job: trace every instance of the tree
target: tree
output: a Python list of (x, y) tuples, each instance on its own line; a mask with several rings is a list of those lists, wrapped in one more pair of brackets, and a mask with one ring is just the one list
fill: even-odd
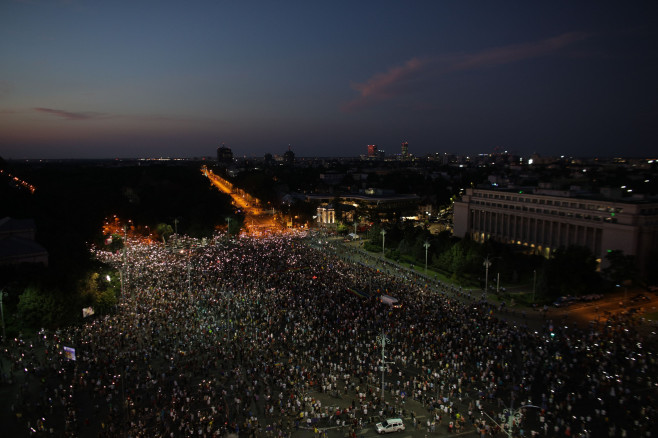
[(117, 304), (117, 295), (115, 289), (109, 288), (101, 292), (96, 295), (96, 302), (94, 308), (100, 313), (107, 313), (111, 311), (113, 307)]
[(576, 296), (591, 293), (600, 287), (600, 278), (596, 271), (597, 263), (595, 258), (589, 248), (581, 246), (560, 247), (546, 263), (544, 271), (540, 278), (539, 291), (545, 296), (551, 299), (569, 295)]
[(81, 304), (85, 306), (92, 306), (99, 313), (107, 313), (117, 304), (117, 296), (120, 289), (120, 284), (117, 276), (113, 279), (106, 273), (91, 272), (87, 276), (80, 284), (79, 291), (79, 295), (81, 300)]
[(17, 309), (19, 316), (26, 327), (32, 329), (37, 329), (42, 327), (51, 328), (58, 327), (61, 322), (62, 317), (65, 315), (66, 309), (62, 302), (57, 300), (53, 293), (45, 293), (36, 286), (31, 285), (20, 295)]
[(225, 218), (228, 225), (227, 230), (228, 234), (233, 235), (239, 235), (240, 231), (244, 225), (245, 216), (242, 214), (238, 214)]
[(622, 250), (612, 250), (607, 253), (605, 257), (607, 263), (607, 267), (603, 269), (603, 276), (616, 285), (622, 284), (627, 280), (635, 280), (638, 272), (635, 261), (635, 257), (631, 255), (625, 255)]
[(164, 223), (159, 223), (156, 227), (156, 232), (162, 239), (163, 243), (166, 243), (166, 239), (173, 234), (173, 229), (171, 225)]
[(376, 244), (378, 240), (381, 247), (381, 238), (382, 240), (381, 234), (382, 228), (378, 225), (373, 225), (367, 232), (367, 238), (371, 243)]
[(124, 246), (124, 241), (123, 237), (119, 234), (115, 233), (110, 236), (105, 240), (106, 242), (110, 241), (106, 245), (107, 250), (111, 251), (112, 252), (120, 251)]

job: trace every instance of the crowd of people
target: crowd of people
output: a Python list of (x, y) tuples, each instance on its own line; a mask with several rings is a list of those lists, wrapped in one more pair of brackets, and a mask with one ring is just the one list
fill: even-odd
[[(16, 339), (4, 348), (3, 385), (20, 383), (10, 403), (12, 426), (34, 435), (118, 437), (214, 437), (234, 433), (242, 436), (269, 437), (334, 430), (355, 435), (385, 417), (404, 416), (428, 432), (469, 431), (483, 437), (511, 431), (516, 436), (656, 437), (658, 380), (655, 350), (634, 330), (631, 319), (612, 320), (583, 329), (567, 328), (547, 320), (539, 331), (502, 321), (486, 301), (464, 294), (459, 297), (450, 286), (411, 275), (382, 272), (339, 255), (305, 234), (283, 234), (257, 238), (219, 236), (208, 242), (178, 236), (170, 244), (129, 242), (124, 253), (95, 252), (97, 257), (122, 272), (123, 288), (117, 309), (108, 315), (94, 315), (88, 323), (53, 333), (42, 331), (37, 339)], [(381, 303), (380, 294), (392, 294), (403, 303), (400, 309)], [(329, 404), (321, 394), (339, 397), (342, 403)], [(411, 400), (425, 412), (410, 412)]]

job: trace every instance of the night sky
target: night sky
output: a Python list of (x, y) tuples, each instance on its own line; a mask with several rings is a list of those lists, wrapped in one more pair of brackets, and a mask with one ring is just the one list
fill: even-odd
[(297, 156), (359, 156), (373, 143), (390, 154), (399, 153), (401, 141), (407, 141), (412, 154), (443, 153), (472, 154), (506, 150), (524, 155), (625, 156), (658, 155), (658, 1), (548, 1), (282, 1), (0, 0), (0, 156), (7, 159), (37, 158), (191, 157), (212, 155), (223, 142), (239, 157), (284, 153), (290, 146)]

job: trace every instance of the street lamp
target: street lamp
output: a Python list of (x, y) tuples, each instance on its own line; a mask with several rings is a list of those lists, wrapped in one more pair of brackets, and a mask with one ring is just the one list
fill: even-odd
[(485, 297), (488, 290), (488, 272), (489, 268), (491, 265), (492, 264), (490, 260), (488, 254), (487, 256), (483, 264), (483, 265), (485, 268)]
[(193, 249), (193, 245), (189, 245), (187, 253), (188, 255), (188, 261), (187, 265), (188, 270), (187, 274), (188, 292), (188, 296), (191, 297), (191, 254)]
[(536, 284), (536, 270), (537, 269), (533, 270), (533, 293), (532, 300), (533, 304), (535, 302)]
[(188, 250), (188, 273), (187, 277), (188, 287), (188, 294), (192, 293), (191, 292), (191, 250), (192, 249)]
[[(124, 284), (124, 280), (125, 282), (125, 288), (129, 288), (129, 272), (128, 268), (129, 268), (127, 257), (127, 225), (124, 225), (123, 229), (124, 233), (124, 238), (122, 251), (123, 259), (123, 264), (121, 272), (120, 270), (121, 280), (121, 292), (122, 298), (125, 293)], [(123, 277), (125, 271), (125, 279)]]
[(382, 329), (382, 334), (377, 336), (377, 343), (381, 343), (382, 351), (381, 366), (382, 370), (381, 387), (381, 396), (382, 402), (384, 401), (385, 393), (384, 394), (385, 380), (385, 376), (386, 364), (391, 362), (385, 362), (385, 345), (390, 343), (391, 341), (385, 334)]
[(6, 338), (5, 329), (4, 311), (3, 308), (3, 299), (9, 295), (4, 291), (5, 290), (0, 289), (0, 314), (2, 321), (2, 341), (4, 342)]
[(423, 245), (425, 249), (425, 276), (427, 273), (428, 255), (428, 248), (430, 247), (430, 243), (427, 241), (425, 241)]
[(380, 234), (382, 235), (382, 256), (385, 257), (385, 239), (386, 231), (384, 230), (382, 230)]

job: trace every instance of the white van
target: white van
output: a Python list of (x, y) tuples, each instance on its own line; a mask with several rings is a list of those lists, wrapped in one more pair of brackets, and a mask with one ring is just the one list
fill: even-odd
[(405, 431), (405, 426), (401, 418), (392, 418), (376, 424), (376, 431), (380, 434), (398, 431)]

